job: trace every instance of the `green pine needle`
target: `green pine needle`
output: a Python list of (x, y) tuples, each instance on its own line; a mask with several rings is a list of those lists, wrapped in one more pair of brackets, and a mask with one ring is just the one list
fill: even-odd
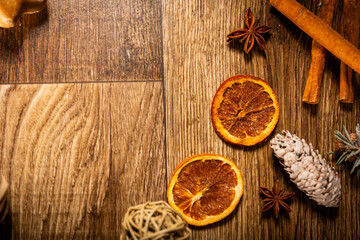
[(347, 159), (349, 159), (354, 156), (355, 156), (360, 153), (360, 149), (356, 151), (352, 151), (347, 157)]
[(352, 174), (357, 167), (360, 166), (360, 157), (358, 157), (353, 166), (350, 173)]
[(336, 164), (337, 165), (341, 164), (346, 158), (347, 160), (347, 155), (352, 151), (347, 151), (343, 153), (337, 161)]
[(352, 145), (341, 132), (337, 131), (335, 133), (335, 137), (346, 145), (352, 146)]
[(329, 152), (325, 154), (328, 155), (329, 155), (337, 153), (335, 150), (334, 152)]
[(343, 128), (348, 140), (351, 144), (352, 145), (354, 145), (353, 141), (352, 141), (350, 136), (344, 124), (343, 127)]
[[(341, 142), (346, 146), (347, 150), (348, 151), (344, 151), (337, 161), (336, 164), (337, 165), (341, 164), (342, 162), (347, 161), (352, 157), (356, 157), (356, 159), (352, 167), (351, 172), (352, 174), (360, 165), (360, 124), (357, 124), (355, 133), (356, 133), (357, 140), (353, 141), (350, 136), (350, 135), (345, 126), (343, 126), (344, 134), (343, 134), (339, 131), (334, 131), (335, 138)], [(357, 175), (360, 175), (360, 168), (357, 172)], [(327, 154), (332, 154), (336, 152), (331, 152)]]

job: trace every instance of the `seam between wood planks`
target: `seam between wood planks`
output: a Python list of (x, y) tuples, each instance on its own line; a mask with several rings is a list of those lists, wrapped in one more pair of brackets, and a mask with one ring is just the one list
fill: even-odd
[[(163, 120), (164, 128), (163, 126), (164, 132), (164, 150), (165, 170), (165, 183), (166, 185), (168, 181), (169, 176), (168, 169), (168, 164), (167, 143), (167, 109), (166, 98), (165, 77), (165, 72), (164, 68), (165, 63), (164, 52), (164, 38), (163, 17), (163, 3), (161, 0), (160, 7), (160, 15), (161, 21), (160, 19), (161, 31), (161, 55), (162, 59), (161, 64), (161, 74), (162, 78), (163, 102), (163, 114), (164, 112)], [(165, 189), (167, 189), (167, 185), (165, 187)], [(167, 198), (166, 195), (165, 198)]]
[(101, 83), (132, 83), (145, 82), (143, 83), (150, 82), (163, 82), (163, 80), (121, 80), (117, 81), (87, 81), (73, 82), (75, 81), (69, 82), (29, 82), (11, 83), (0, 83), (0, 87), (2, 85), (28, 85), (53, 84), (76, 84)]

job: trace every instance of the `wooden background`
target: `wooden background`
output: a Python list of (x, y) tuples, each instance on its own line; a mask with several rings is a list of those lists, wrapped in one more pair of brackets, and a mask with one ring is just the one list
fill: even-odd
[[(215, 134), (210, 119), (210, 106), (214, 93), (221, 82), (232, 76), (242, 74), (253, 75), (267, 80), (277, 94), (281, 110), (275, 133), (286, 129), (309, 141), (324, 154), (333, 150), (333, 132), (345, 126), (352, 131), (360, 120), (360, 79), (358, 73), (355, 78), (355, 103), (351, 105), (339, 104), (339, 60), (330, 55), (327, 60), (320, 103), (316, 106), (303, 105), (301, 99), (311, 59), (310, 55), (311, 39), (263, 0), (246, 1), (230, 0), (119, 0), (101, 1), (71, 0), (66, 3), (54, 0), (48, 2), (48, 8), (39, 14), (23, 16), (14, 29), (0, 29), (0, 164), (2, 172), (10, 183), (11, 212), (0, 226), (2, 239), (119, 239), (122, 218), (128, 207), (148, 201), (166, 199), (167, 183), (176, 165), (183, 159), (194, 154), (209, 152), (219, 154), (234, 160), (242, 172), (245, 184), (245, 192), (236, 210), (226, 219), (207, 227), (193, 228), (193, 239), (360, 239), (360, 198), (359, 177), (350, 174), (349, 165), (337, 166), (343, 190), (339, 209), (330, 209), (318, 206), (295, 187), (274, 156), (268, 142), (254, 147), (235, 147), (224, 142)], [(226, 43), (226, 33), (243, 26), (245, 11), (250, 7), (260, 22), (273, 27), (271, 37), (267, 41), (267, 50), (263, 52), (255, 50), (246, 56), (240, 43)], [(292, 214), (282, 214), (277, 221), (270, 214), (261, 214), (262, 198), (259, 193), (258, 186), (272, 187), (275, 179), (280, 179), (282, 187), (297, 194), (291, 204)], [(316, 14), (321, 0), (298, 0)], [(342, 2), (337, 2), (333, 27), (338, 31), (341, 18)], [(328, 157), (329, 162), (335, 164), (335, 158)]]

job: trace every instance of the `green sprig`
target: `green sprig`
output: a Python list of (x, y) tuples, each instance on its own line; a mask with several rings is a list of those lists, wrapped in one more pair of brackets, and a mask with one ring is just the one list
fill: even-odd
[[(344, 131), (345, 135), (343, 134), (339, 131), (335, 131), (335, 138), (341, 142), (346, 146), (346, 149), (336, 162), (336, 165), (338, 165), (345, 161), (347, 161), (351, 158), (353, 157), (357, 157), (352, 167), (351, 172), (352, 174), (360, 165), (360, 124), (357, 124), (356, 129), (356, 140), (354, 141), (351, 139), (350, 135), (345, 126), (343, 126)], [(360, 168), (357, 173), (357, 175), (360, 175)], [(332, 154), (336, 152), (332, 152), (328, 154)]]

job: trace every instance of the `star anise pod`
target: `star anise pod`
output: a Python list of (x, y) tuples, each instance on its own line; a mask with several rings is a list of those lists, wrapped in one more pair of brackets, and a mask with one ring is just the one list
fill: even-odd
[(264, 37), (262, 35), (270, 31), (271, 29), (270, 27), (265, 25), (259, 26), (257, 28), (258, 22), (257, 20), (255, 23), (255, 18), (253, 13), (252, 12), (249, 7), (246, 13), (245, 20), (245, 29), (238, 29), (233, 31), (226, 36), (228, 37), (227, 41), (236, 40), (234, 39), (239, 39), (240, 43), (245, 41), (244, 46), (244, 51), (248, 54), (253, 47), (255, 43), (256, 42), (261, 50), (263, 50), (266, 48), (265, 41)]
[(292, 198), (295, 194), (294, 192), (288, 193), (286, 195), (284, 190), (280, 190), (280, 185), (278, 180), (277, 180), (274, 185), (272, 191), (265, 187), (260, 187), (261, 192), (267, 197), (267, 198), (263, 200), (265, 203), (262, 209), (262, 212), (265, 212), (273, 208), (273, 211), (276, 218), (278, 218), (280, 210), (280, 206), (284, 209), (289, 212), (291, 212), (289, 205), (284, 202), (284, 200)]

